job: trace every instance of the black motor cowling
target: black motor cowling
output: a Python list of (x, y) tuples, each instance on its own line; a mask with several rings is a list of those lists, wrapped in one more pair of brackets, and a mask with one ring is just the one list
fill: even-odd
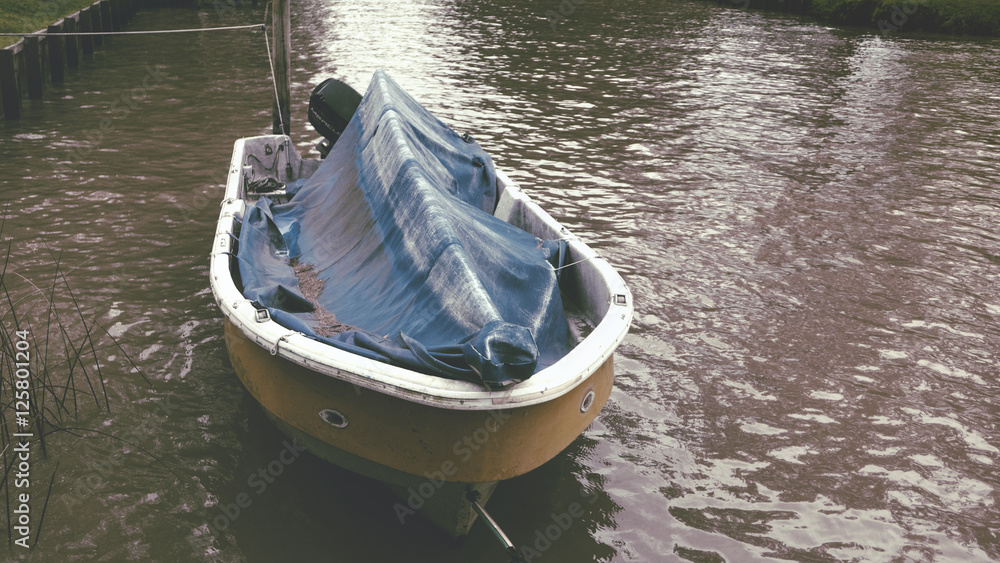
[(309, 99), (308, 118), (315, 130), (327, 140), (317, 147), (324, 159), (332, 146), (343, 132), (360, 104), (362, 97), (353, 87), (339, 80), (328, 78), (315, 87)]

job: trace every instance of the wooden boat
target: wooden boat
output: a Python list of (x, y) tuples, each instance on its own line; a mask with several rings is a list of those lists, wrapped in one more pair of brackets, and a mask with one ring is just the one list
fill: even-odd
[(237, 255), (243, 221), (262, 195), (254, 190), (266, 184), (268, 198), (279, 202), (287, 199), (286, 187), (315, 174), (322, 160), (301, 158), (288, 136), (268, 135), (236, 140), (211, 255), (211, 287), (224, 318), (226, 347), (237, 376), (275, 424), (312, 453), (341, 467), (380, 480), (397, 494), (396, 514), (403, 523), (418, 513), (454, 538), (466, 535), (476, 518), (475, 501), (484, 506), (499, 482), (524, 474), (550, 460), (576, 439), (595, 419), (610, 395), (614, 378), (613, 353), (628, 331), (633, 309), (629, 289), (609, 263), (540, 208), (505, 173), (496, 172), (497, 198), (493, 216), (540, 239), (565, 241), (566, 257), (557, 286), (574, 332), (572, 348), (560, 358), (517, 384), (491, 389), (472, 382), (430, 374), (378, 361), (331, 345), (276, 321), (272, 311), (244, 296)]

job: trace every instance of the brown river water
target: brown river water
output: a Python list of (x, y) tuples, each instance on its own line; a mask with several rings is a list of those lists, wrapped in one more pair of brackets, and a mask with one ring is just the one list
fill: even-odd
[[(987, 561), (1000, 559), (1000, 284), (1000, 40), (882, 35), (872, 30), (831, 28), (792, 16), (679, 0), (640, 1), (404, 0), (399, 2), (298, 0), (293, 3), (293, 136), (302, 152), (318, 140), (304, 119), (308, 93), (323, 77), (338, 76), (363, 89), (378, 66), (459, 132), (470, 131), (538, 203), (605, 255), (629, 282), (636, 301), (633, 329), (619, 350), (615, 389), (601, 417), (562, 454), (530, 474), (499, 486), (490, 511), (531, 561)], [(27, 102), (21, 122), (0, 122), (0, 190), (8, 208), (2, 237), (12, 245), (4, 281), (21, 317), (34, 317), (33, 335), (44, 334), (45, 306), (58, 262), (93, 336), (103, 375), (88, 372), (99, 401), (85, 394), (60, 417), (71, 430), (48, 434), (45, 453), (32, 442), (30, 504), (34, 551), (13, 544), (4, 555), (13, 560), (197, 561), (502, 562), (508, 558), (486, 529), (478, 525), (462, 545), (448, 545), (416, 520), (400, 524), (386, 495), (368, 481), (291, 450), (238, 382), (225, 354), (222, 323), (208, 284), (208, 255), (234, 139), (269, 132), (272, 94), (263, 34), (245, 31), (118, 37), (41, 101)], [(263, 7), (245, 6), (141, 11), (128, 30), (244, 25), (264, 21)], [(85, 330), (62, 282), (54, 294), (68, 334), (53, 333), (48, 355), (65, 358), (64, 341), (80, 347)], [(77, 366), (73, 387), (88, 388)], [(4, 328), (15, 330), (7, 303)]]

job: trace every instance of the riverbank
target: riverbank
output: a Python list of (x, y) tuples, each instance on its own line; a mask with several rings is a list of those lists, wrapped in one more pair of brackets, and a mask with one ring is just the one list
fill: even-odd
[[(0, 33), (31, 33), (44, 29), (49, 25), (94, 3), (94, 0), (58, 0), (52, 1), (30, 0), (3, 0), (3, 8), (0, 12)], [(6, 47), (17, 42), (21, 38), (0, 36), (0, 48)]]
[(1000, 4), (994, 0), (812, 0), (809, 13), (824, 23), (843, 25), (875, 26), (883, 33), (915, 31), (965, 35), (1000, 36)]
[(875, 29), (882, 33), (923, 32), (959, 35), (1000, 36), (1000, 3), (995, 0), (716, 0), (719, 5), (800, 14), (812, 17), (824, 24), (866, 27)]

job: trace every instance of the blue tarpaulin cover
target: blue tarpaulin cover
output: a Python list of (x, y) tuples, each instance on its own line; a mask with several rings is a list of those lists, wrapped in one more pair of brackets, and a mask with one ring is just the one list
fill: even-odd
[(239, 238), (238, 262), (245, 296), (267, 307), (273, 320), (333, 346), (371, 358), (426, 373), (478, 382), (492, 390), (524, 380), (562, 357), (570, 349), (570, 336), (557, 282), (556, 267), (566, 248), (558, 241), (543, 241), (494, 217), (497, 181), (492, 160), (472, 138), (459, 136), (407, 94), (382, 71), (377, 71), (353, 118), (320, 167), (285, 205), (261, 197), (245, 214)]

